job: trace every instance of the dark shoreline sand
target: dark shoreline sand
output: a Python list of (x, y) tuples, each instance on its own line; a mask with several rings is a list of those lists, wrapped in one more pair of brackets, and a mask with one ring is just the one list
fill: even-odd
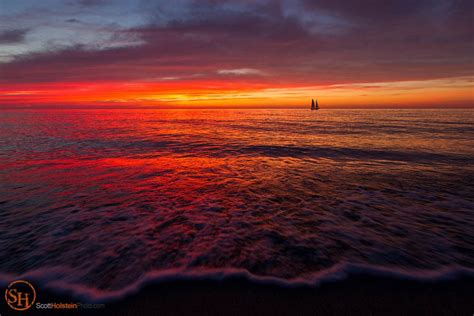
[[(329, 282), (314, 288), (307, 287), (289, 288), (271, 285), (256, 284), (246, 280), (233, 278), (222, 281), (188, 280), (164, 282), (147, 286), (135, 294), (119, 301), (106, 303), (105, 308), (94, 310), (53, 310), (41, 311), (32, 309), (28, 311), (28, 315), (70, 315), (75, 314), (114, 315), (318, 315), (474, 315), (474, 277), (466, 277), (456, 280), (432, 281), (422, 281), (404, 280), (388, 277), (362, 276), (355, 275), (344, 281)], [(38, 302), (58, 302), (69, 303), (78, 301), (67, 296), (57, 295), (38, 288)], [(6, 309), (2, 303), (3, 315), (20, 314)]]

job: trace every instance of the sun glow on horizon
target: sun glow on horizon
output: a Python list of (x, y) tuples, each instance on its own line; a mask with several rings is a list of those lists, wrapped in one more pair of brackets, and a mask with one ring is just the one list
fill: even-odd
[(76, 105), (99, 106), (112, 106), (116, 105), (180, 107), (185, 106), (208, 106), (213, 107), (226, 106), (245, 107), (288, 106), (292, 107), (305, 106), (309, 97), (316, 97), (324, 100), (326, 106), (423, 106), (430, 105), (435, 106), (445, 104), (463, 106), (472, 106), (473, 94), (473, 77), (459, 77), (445, 79), (410, 81), (341, 84), (310, 86), (289, 86), (239, 82), (213, 82), (205, 81), (183, 82), (134, 82), (130, 83), (112, 82), (92, 83), (88, 82), (39, 84), (26, 86), (21, 84), (7, 86), (0, 94), (1, 106), (18, 106), (25, 105), (38, 106), (61, 105), (65, 108)]
[(305, 106), (309, 97), (316, 97), (323, 100), (327, 107), (340, 106), (436, 106), (445, 104), (455, 106), (473, 106), (473, 76), (452, 78), (428, 80), (338, 84), (311, 86), (294, 86), (233, 81), (147, 82), (87, 82), (24, 84), (15, 84), (5, 87), (0, 93), (0, 106), (37, 106), (62, 105), (65, 109), (69, 106), (92, 106), (97, 105), (114, 107), (127, 105), (131, 106), (194, 107), (208, 106), (213, 107), (225, 106), (246, 107), (288, 106), (292, 107)]

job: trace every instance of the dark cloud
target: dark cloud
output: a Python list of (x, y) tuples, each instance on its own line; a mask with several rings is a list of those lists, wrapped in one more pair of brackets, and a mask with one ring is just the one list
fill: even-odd
[[(256, 69), (267, 75), (257, 80), (276, 83), (308, 84), (426, 79), (468, 75), (472, 74), (473, 33), (472, 22), (473, 1), (463, 0), (376, 1), (372, 0), (357, 1), (329, 0), (293, 2), (288, 4), (295, 6), (295, 14), (288, 14), (280, 1), (243, 1), (190, 1), (172, 6), (168, 3), (155, 5), (146, 11), (148, 24), (120, 31), (120, 37), (137, 37), (143, 39), (143, 44), (139, 46), (94, 50), (87, 49), (83, 46), (22, 56), (9, 63), (0, 66), (3, 75), (0, 81), (127, 80), (152, 80), (159, 77), (184, 77), (199, 73), (211, 79), (222, 69)], [(325, 23), (341, 25), (337, 32), (327, 32)]]
[(12, 29), (10, 30), (0, 31), (0, 44), (4, 44), (19, 43), (24, 41), (26, 33), (27, 34), (29, 30), (30, 29)]
[(372, 0), (349, 1), (343, 0), (322, 0), (318, 1), (310, 0), (303, 0), (305, 8), (312, 10), (326, 10), (351, 19), (358, 19), (370, 21), (404, 20), (415, 16), (422, 17), (431, 14), (436, 11), (441, 9), (446, 13), (459, 2), (466, 1), (450, 0), (384, 0), (386, 1)]
[(96, 6), (101, 5), (105, 3), (105, 0), (78, 0), (78, 4), (80, 4), (82, 6)]

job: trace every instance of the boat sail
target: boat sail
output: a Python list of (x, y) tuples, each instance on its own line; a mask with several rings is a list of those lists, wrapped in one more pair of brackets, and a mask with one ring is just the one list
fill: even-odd
[(316, 98), (316, 102), (315, 103), (314, 99), (312, 99), (311, 108), (311, 110), (319, 110), (319, 107), (317, 99)]

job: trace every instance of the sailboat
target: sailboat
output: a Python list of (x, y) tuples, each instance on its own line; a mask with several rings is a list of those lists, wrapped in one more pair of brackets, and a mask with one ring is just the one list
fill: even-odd
[(314, 99), (312, 99), (311, 110), (319, 110), (319, 107), (317, 99), (316, 98), (316, 102), (315, 103)]

